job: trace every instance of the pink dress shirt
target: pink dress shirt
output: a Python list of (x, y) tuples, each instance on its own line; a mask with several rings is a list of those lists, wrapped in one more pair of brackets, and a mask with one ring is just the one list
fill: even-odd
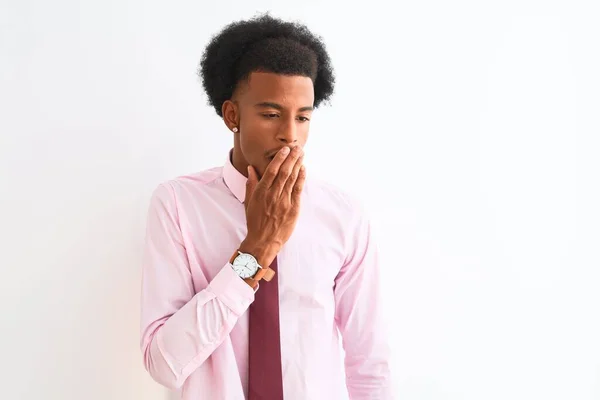
[[(143, 267), (141, 299), (141, 346), (145, 367), (155, 381), (177, 392), (182, 400), (242, 400), (246, 398), (248, 385), (248, 308), (254, 298), (254, 290), (235, 274), (229, 260), (247, 233), (244, 205), (246, 178), (235, 169), (227, 156), (226, 165), (164, 182), (154, 191), (149, 209)], [(378, 255), (369, 220), (360, 204), (353, 198), (331, 185), (312, 178), (309, 173), (304, 187), (300, 214), (295, 230), (278, 255), (282, 368), (285, 400), (392, 399), (388, 358), (389, 351), (379, 300), (379, 274)]]

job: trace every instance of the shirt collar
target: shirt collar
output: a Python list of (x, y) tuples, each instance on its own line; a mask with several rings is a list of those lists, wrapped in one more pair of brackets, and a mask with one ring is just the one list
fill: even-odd
[(223, 176), (225, 184), (238, 200), (243, 203), (245, 199), (246, 187), (247, 178), (238, 171), (233, 165), (231, 161), (232, 153), (232, 148), (228, 153), (223, 169)]

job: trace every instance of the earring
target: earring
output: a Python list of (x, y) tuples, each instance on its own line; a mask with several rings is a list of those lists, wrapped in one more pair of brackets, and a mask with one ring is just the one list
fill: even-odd
[(238, 132), (238, 128), (236, 127), (235, 127), (232, 129), (234, 133), (237, 133)]

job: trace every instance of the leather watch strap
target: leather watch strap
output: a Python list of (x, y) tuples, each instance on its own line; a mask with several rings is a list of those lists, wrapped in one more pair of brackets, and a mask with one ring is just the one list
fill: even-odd
[(265, 268), (261, 268), (254, 276), (253, 279), (257, 281), (263, 279), (266, 281), (271, 281), (275, 274), (275, 271), (269, 267)]

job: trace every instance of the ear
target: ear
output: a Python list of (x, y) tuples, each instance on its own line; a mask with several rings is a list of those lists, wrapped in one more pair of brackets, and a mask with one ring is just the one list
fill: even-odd
[(222, 106), (222, 111), (223, 119), (226, 125), (230, 131), (233, 131), (233, 128), (237, 127), (239, 131), (239, 111), (238, 106), (236, 102), (230, 100), (226, 100)]

